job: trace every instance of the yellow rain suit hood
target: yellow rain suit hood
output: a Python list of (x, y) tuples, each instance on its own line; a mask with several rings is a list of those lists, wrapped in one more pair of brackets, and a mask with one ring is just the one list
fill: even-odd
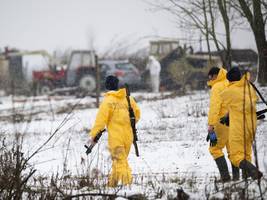
[[(127, 184), (131, 184), (132, 180), (131, 170), (128, 164), (127, 158), (133, 141), (133, 136), (130, 121), (128, 109), (128, 105), (126, 97), (126, 89), (121, 89), (117, 91), (110, 91), (105, 94), (103, 101), (100, 106), (97, 115), (94, 125), (89, 135), (93, 138), (97, 135), (98, 132), (106, 127), (108, 132), (108, 145), (111, 155), (113, 163), (112, 164), (112, 171), (109, 177), (109, 186), (114, 187), (120, 182), (125, 185)], [(140, 110), (135, 101), (131, 96), (130, 98), (130, 102), (136, 117), (136, 123), (140, 118)]]
[(223, 149), (226, 145), (227, 149), (227, 150), (229, 154), (228, 141), (228, 127), (223, 125), (219, 122), (220, 118), (227, 114), (227, 110), (226, 106), (222, 101), (222, 100), (220, 96), (220, 93), (227, 87), (229, 83), (226, 77), (227, 72), (224, 68), (220, 68), (220, 70), (215, 80), (209, 80), (207, 84), (211, 87), (210, 96), (210, 103), (208, 117), (208, 125), (214, 126), (215, 132), (218, 140), (216, 145), (215, 146), (211, 146), (210, 145), (209, 150), (214, 159), (216, 159), (222, 156), (224, 156)]
[(227, 80), (226, 77), (227, 71), (223, 68), (221, 67), (216, 79), (214, 80), (209, 80), (207, 83), (207, 85), (212, 87), (213, 85), (221, 81)]
[(229, 135), (230, 157), (231, 162), (237, 167), (239, 167), (240, 162), (245, 159), (251, 162), (252, 147), (252, 143), (254, 139), (256, 130), (257, 123), (256, 110), (256, 102), (258, 98), (254, 89), (249, 82), (249, 74), (245, 74), (239, 81), (230, 82), (229, 86), (221, 94), (222, 99), (228, 108), (230, 120)]

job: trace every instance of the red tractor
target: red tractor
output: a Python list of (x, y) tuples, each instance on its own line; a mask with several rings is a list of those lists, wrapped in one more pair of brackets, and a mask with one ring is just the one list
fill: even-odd
[(50, 70), (40, 71), (33, 71), (33, 84), (37, 95), (42, 95), (52, 93), (54, 92), (61, 93), (68, 91), (69, 92), (84, 92), (88, 93), (93, 92), (96, 88), (96, 71), (97, 59), (96, 55), (93, 51), (85, 50), (83, 51), (72, 51), (69, 61), (65, 70), (62, 66), (59, 70), (57, 66), (50, 66)]

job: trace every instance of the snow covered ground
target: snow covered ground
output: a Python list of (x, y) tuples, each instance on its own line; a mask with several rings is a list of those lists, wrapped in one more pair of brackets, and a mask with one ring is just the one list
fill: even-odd
[[(207, 115), (209, 99), (207, 91), (200, 91), (184, 96), (173, 96), (169, 93), (160, 94), (142, 93), (133, 93), (141, 109), (141, 119), (137, 125), (138, 132), (140, 157), (135, 156), (134, 147), (130, 151), (129, 161), (136, 183), (130, 188), (124, 188), (122, 192), (134, 192), (143, 181), (155, 183), (157, 187), (170, 191), (177, 189), (181, 184), (187, 193), (196, 199), (205, 197), (205, 187), (212, 184), (215, 176), (219, 177), (218, 171), (208, 149), (208, 145), (206, 141), (207, 127)], [(1, 137), (5, 137), (11, 146), (15, 133), (23, 135), (23, 146), (24, 152), (30, 155), (34, 152), (53, 134), (52, 138), (37, 155), (32, 158), (31, 162), (37, 170), (38, 175), (47, 176), (58, 173), (67, 173), (73, 175), (79, 175), (86, 171), (96, 169), (105, 177), (111, 169), (111, 162), (107, 148), (107, 133), (105, 133), (90, 155), (86, 156), (84, 146), (88, 139), (88, 130), (92, 127), (97, 111), (94, 98), (88, 97), (80, 99), (72, 97), (29, 97), (0, 97), (0, 131)], [(257, 143), (259, 166), (266, 176), (267, 168), (267, 126), (266, 119), (258, 125), (257, 138)], [(184, 179), (191, 180), (190, 187), (184, 183)], [(267, 95), (267, 89), (262, 87), (262, 91)], [(259, 104), (259, 108), (264, 108), (264, 104)], [(16, 113), (15, 117), (11, 113)], [(15, 119), (16, 123), (11, 122)], [(60, 127), (59, 131), (55, 132)]]

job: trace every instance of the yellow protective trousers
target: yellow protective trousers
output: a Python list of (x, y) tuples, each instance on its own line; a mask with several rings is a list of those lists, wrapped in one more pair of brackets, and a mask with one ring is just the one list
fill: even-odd
[(128, 148), (124, 146), (118, 146), (118, 147), (111, 149), (110, 150), (111, 155), (112, 159), (112, 171), (109, 176), (108, 186), (111, 187), (115, 187), (120, 183), (123, 185), (127, 185), (132, 183), (132, 179), (131, 170), (130, 166), (129, 166), (127, 158), (129, 153), (129, 145)]
[(251, 137), (246, 134), (246, 138), (244, 140), (244, 135), (241, 135), (237, 133), (233, 132), (229, 135), (229, 141), (230, 153), (231, 151), (229, 158), (234, 166), (239, 167), (241, 161), (246, 159), (246, 160), (251, 162), (252, 158), (251, 159), (252, 151), (252, 143), (253, 141)]

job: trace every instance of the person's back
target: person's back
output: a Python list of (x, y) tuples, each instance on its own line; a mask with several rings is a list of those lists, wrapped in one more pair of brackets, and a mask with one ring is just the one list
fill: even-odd
[[(132, 180), (131, 170), (129, 165), (127, 159), (133, 140), (133, 135), (130, 120), (128, 107), (128, 103), (126, 99), (126, 89), (118, 89), (118, 84), (119, 80), (113, 76), (109, 76), (106, 80), (106, 87), (109, 91), (106, 93), (104, 98), (99, 108), (94, 126), (90, 132), (90, 137), (95, 138), (98, 132), (106, 127), (108, 132), (108, 147), (111, 154), (112, 162), (112, 171), (109, 177), (109, 186), (116, 187), (120, 181), (124, 185), (131, 184)], [(130, 97), (130, 103), (133, 110), (136, 118), (136, 122), (140, 119), (140, 111), (134, 99)]]
[[(241, 80), (237, 81), (231, 82), (226, 90), (222, 94), (224, 101), (227, 105), (229, 110), (230, 128), (231, 133), (229, 137), (231, 142), (235, 146), (240, 146), (240, 148), (244, 148), (244, 136), (246, 139), (248, 144), (252, 143), (255, 135), (257, 123), (256, 110), (256, 106), (257, 96), (255, 91), (253, 87), (249, 83), (247, 75), (244, 75)], [(235, 152), (237, 154), (232, 159), (235, 165), (239, 165), (244, 158), (239, 151), (239, 153)], [(246, 157), (247, 160), (251, 161), (251, 146), (247, 146), (246, 149), (248, 153)], [(244, 152), (244, 150), (241, 151)]]
[[(128, 104), (126, 98), (126, 89), (124, 88), (122, 89), (117, 90), (119, 91), (110, 91), (106, 93), (102, 103), (101, 106), (100, 110), (103, 109), (107, 110), (108, 114), (109, 118), (108, 116), (106, 123), (106, 126), (109, 131), (108, 139), (109, 145), (110, 146), (112, 146), (123, 143), (131, 144), (133, 140), (133, 138), (130, 121), (129, 119)], [(140, 117), (140, 112), (135, 102), (131, 96), (130, 99), (132, 108), (133, 107), (134, 111), (136, 114), (136, 120), (138, 121)], [(94, 132), (93, 128), (92, 130), (92, 134)], [(114, 142), (113, 138), (115, 138)], [(98, 129), (97, 127), (94, 128)], [(102, 117), (105, 118), (105, 116)], [(96, 123), (97, 125), (97, 120)]]
[(241, 74), (238, 68), (232, 68), (227, 74), (227, 78), (230, 82), (228, 88), (224, 90), (221, 94), (223, 100), (227, 106), (229, 111), (229, 144), (231, 152), (230, 157), (231, 162), (237, 167), (239, 167), (247, 172), (253, 179), (257, 179), (262, 177), (262, 173), (251, 163), (252, 158), (252, 144), (255, 136), (257, 123), (256, 110), (256, 105), (257, 97), (256, 93), (254, 89), (249, 82), (249, 74), (245, 74), (241, 79)]
[[(240, 81), (234, 82), (230, 84), (227, 90), (224, 95), (230, 95), (232, 100), (229, 107), (230, 118), (237, 120), (238, 122), (235, 127), (236, 128), (243, 130), (243, 128), (246, 127), (246, 131), (251, 134), (255, 134), (257, 124), (256, 109), (256, 102), (258, 98), (254, 89), (249, 83), (246, 77), (246, 75), (244, 75)], [(245, 126), (244, 125), (243, 115), (243, 112), (245, 112)]]

